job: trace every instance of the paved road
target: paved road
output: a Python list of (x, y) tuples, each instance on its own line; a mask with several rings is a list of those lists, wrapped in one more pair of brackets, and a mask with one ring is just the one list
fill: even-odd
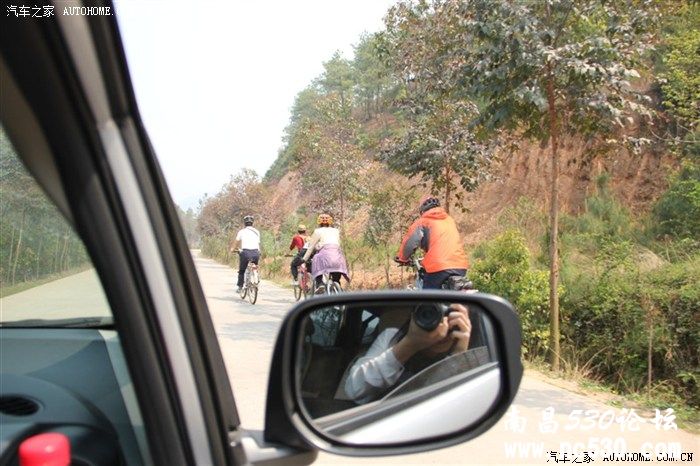
[[(612, 416), (621, 420), (625, 412), (578, 394), (553, 386), (534, 374), (525, 376), (511, 411), (497, 425), (484, 435), (465, 444), (442, 450), (414, 455), (367, 459), (349, 458), (321, 453), (316, 464), (330, 465), (355, 464), (491, 464), (518, 463), (542, 464), (546, 462), (551, 452), (563, 453), (567, 446), (579, 447), (571, 451), (599, 451), (610, 443), (612, 447), (622, 448), (631, 453), (650, 450), (653, 458), (667, 450), (693, 452), (695, 461), (700, 462), (699, 436), (675, 430), (658, 430), (649, 418), (649, 413), (639, 413), (646, 422), (617, 422), (607, 425)], [(262, 282), (259, 300), (254, 306), (242, 300), (235, 294), (235, 273), (232, 269), (201, 257), (195, 250), (194, 255), (196, 264), (221, 345), (243, 425), (250, 429), (262, 429), (264, 424), (265, 393), (273, 343), (282, 318), (293, 304), (292, 292), (267, 281)], [(565, 428), (575, 426), (576, 410), (598, 410), (597, 426), (590, 428), (595, 412), (589, 412), (589, 419), (570, 431)], [(543, 423), (549, 412), (547, 408), (553, 408), (551, 423)], [(556, 434), (548, 431), (556, 425)], [(640, 432), (629, 432), (637, 426)], [(569, 455), (569, 463), (575, 457)]]

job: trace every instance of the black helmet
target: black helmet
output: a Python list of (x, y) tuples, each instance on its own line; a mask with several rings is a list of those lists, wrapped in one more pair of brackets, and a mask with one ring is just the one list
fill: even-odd
[(252, 225), (254, 220), (253, 216), (249, 215), (246, 215), (243, 219), (244, 225), (249, 226), (247, 225)]
[(425, 212), (440, 205), (439, 199), (433, 196), (427, 196), (422, 199), (419, 207), (419, 211), (421, 215)]

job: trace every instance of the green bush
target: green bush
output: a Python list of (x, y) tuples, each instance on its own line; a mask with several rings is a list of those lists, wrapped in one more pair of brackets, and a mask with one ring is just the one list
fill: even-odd
[(480, 258), (475, 259), (469, 275), (478, 290), (505, 297), (514, 305), (521, 319), (525, 351), (532, 356), (544, 355), (547, 348), (549, 335), (548, 272), (533, 269), (531, 265), (530, 252), (521, 233), (516, 230), (508, 230), (491, 241), (477, 248)]
[(646, 277), (645, 284), (651, 302), (656, 312), (657, 323), (655, 336), (658, 340), (655, 346), (654, 372), (657, 379), (670, 379), (686, 398), (691, 406), (700, 407), (700, 254), (696, 254), (694, 258), (688, 261), (669, 265), (654, 271)]
[(579, 366), (586, 366), (595, 376), (616, 386), (619, 390), (627, 392), (638, 391), (647, 384), (649, 343), (651, 338), (652, 374), (654, 383), (661, 381), (672, 385), (691, 405), (698, 406), (698, 378), (700, 339), (700, 323), (697, 318), (700, 307), (700, 254), (689, 261), (662, 265), (652, 270), (642, 270), (639, 247), (631, 242), (611, 240), (602, 245), (595, 259), (581, 267), (574, 263), (566, 263), (565, 270), (577, 270), (577, 273), (564, 274), (566, 292), (562, 297), (562, 333), (571, 358), (575, 357)]
[(201, 242), (201, 248), (202, 254), (206, 257), (208, 257), (229, 265), (234, 265), (235, 260), (234, 255), (229, 252), (229, 245), (231, 240), (223, 233), (213, 236), (203, 236)]
[(561, 218), (560, 229), (562, 248), (562, 256), (574, 250), (593, 258), (605, 244), (611, 241), (629, 241), (634, 240), (637, 233), (637, 225), (628, 209), (614, 199), (608, 189), (609, 175), (603, 174), (598, 176), (596, 194), (585, 200), (583, 213), (576, 216), (563, 214)]
[(676, 238), (700, 238), (700, 164), (686, 163), (677, 175), (673, 177), (669, 189), (660, 197), (653, 210), (653, 218), (654, 222), (653, 231), (659, 236), (666, 235)]
[(661, 50), (663, 50), (662, 65), (659, 75), (663, 97), (663, 105), (669, 113), (685, 125), (696, 125), (700, 116), (700, 109), (697, 104), (700, 97), (700, 56), (697, 52), (700, 48), (700, 31), (697, 26), (700, 19), (700, 5), (696, 2), (684, 2), (688, 3), (679, 9), (680, 18), (675, 19), (671, 33), (665, 35)]

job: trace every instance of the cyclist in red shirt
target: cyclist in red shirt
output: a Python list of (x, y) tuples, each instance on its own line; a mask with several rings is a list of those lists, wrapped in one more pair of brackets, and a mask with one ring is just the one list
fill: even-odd
[(307, 245), (309, 238), (306, 232), (306, 226), (302, 224), (298, 224), (297, 234), (293, 236), (289, 248), (290, 252), (297, 248), (297, 254), (293, 259), (290, 266), (290, 270), (293, 278), (292, 284), (293, 286), (298, 285), (298, 268), (302, 263), (304, 254), (306, 253)]

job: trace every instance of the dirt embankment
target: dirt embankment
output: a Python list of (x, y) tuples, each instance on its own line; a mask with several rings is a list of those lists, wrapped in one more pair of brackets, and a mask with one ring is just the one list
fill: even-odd
[[(588, 150), (584, 142), (575, 141), (562, 144), (560, 165), (559, 194), (561, 211), (572, 214), (580, 213), (585, 206), (584, 200), (596, 192), (599, 177), (607, 175), (607, 187), (617, 199), (634, 212), (646, 212), (667, 187), (669, 174), (677, 165), (673, 157), (668, 154), (648, 150), (640, 155), (635, 155), (624, 149), (603, 155), (597, 155)], [(544, 216), (550, 195), (549, 179), (551, 162), (549, 148), (540, 148), (537, 144), (525, 143), (512, 152), (503, 154), (493, 166), (490, 180), (482, 184), (476, 191), (465, 195), (467, 211), (463, 213), (454, 208), (452, 213), (459, 225), (467, 247), (473, 246), (491, 237), (501, 229), (499, 218), (504, 210), (517, 204), (521, 198), (526, 198), (541, 210)], [(298, 173), (290, 172), (272, 187), (273, 193), (268, 217), (279, 225), (305, 203), (305, 197), (300, 186)], [(368, 219), (368, 209), (361, 209), (346, 217), (346, 234), (356, 237), (363, 235)], [(411, 184), (410, 180), (391, 173), (392, 182)]]
[[(583, 142), (568, 142), (561, 147), (559, 187), (560, 211), (572, 214), (580, 213), (585, 205), (585, 199), (595, 193), (601, 176), (607, 176), (607, 187), (615, 198), (634, 212), (645, 212), (667, 187), (669, 173), (677, 166), (672, 156), (649, 151), (636, 156), (623, 149), (604, 155), (596, 155), (587, 150)], [(499, 230), (498, 218), (504, 209), (516, 205), (519, 199), (526, 198), (541, 209), (545, 216), (550, 194), (551, 158), (549, 148), (541, 148), (533, 144), (524, 144), (512, 153), (504, 154), (494, 167), (492, 180), (483, 184), (473, 193), (467, 195), (468, 214), (454, 214), (461, 227), (467, 245), (475, 245), (490, 237)]]

